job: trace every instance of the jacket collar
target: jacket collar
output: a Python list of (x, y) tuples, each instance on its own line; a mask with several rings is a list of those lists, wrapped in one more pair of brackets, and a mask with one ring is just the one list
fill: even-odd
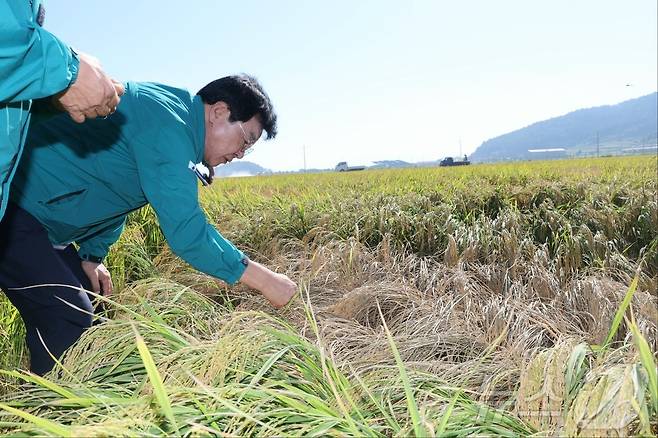
[(203, 101), (199, 95), (194, 95), (192, 103), (191, 114), (192, 130), (194, 138), (194, 143), (196, 162), (198, 163), (202, 161), (204, 156), (205, 142), (205, 117)]

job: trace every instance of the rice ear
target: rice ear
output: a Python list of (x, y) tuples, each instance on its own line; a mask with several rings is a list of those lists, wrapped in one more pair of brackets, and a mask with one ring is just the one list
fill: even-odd
[(457, 249), (457, 245), (454, 237), (451, 234), (448, 238), (448, 242), (447, 247), (444, 254), (444, 261), (447, 266), (454, 267), (457, 265), (459, 259)]

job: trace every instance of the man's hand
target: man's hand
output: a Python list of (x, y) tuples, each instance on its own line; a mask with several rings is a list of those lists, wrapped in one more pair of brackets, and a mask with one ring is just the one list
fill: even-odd
[(104, 117), (114, 112), (125, 90), (122, 84), (108, 77), (102, 69), (98, 60), (86, 54), (79, 53), (79, 67), (77, 79), (69, 88), (52, 97), (55, 107), (67, 112), (75, 122), (80, 123), (84, 122), (86, 118), (91, 119), (99, 116)]
[(102, 263), (97, 263), (84, 260), (81, 263), (83, 270), (91, 282), (93, 292), (106, 296), (111, 295), (113, 291), (113, 287), (110, 273)]
[(285, 275), (276, 273), (254, 261), (249, 261), (247, 268), (241, 277), (240, 281), (250, 287), (259, 290), (264, 297), (268, 299), (272, 306), (278, 309), (287, 304), (297, 291), (297, 285)]
[(274, 308), (280, 309), (287, 304), (295, 294), (297, 291), (297, 285), (285, 275), (276, 273), (273, 273), (273, 277), (271, 283), (265, 288), (261, 292), (270, 302)]

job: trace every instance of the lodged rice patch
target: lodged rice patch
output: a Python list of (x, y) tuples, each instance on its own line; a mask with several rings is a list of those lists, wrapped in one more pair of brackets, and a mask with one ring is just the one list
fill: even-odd
[[(124, 290), (115, 305), (116, 317), (87, 331), (79, 342), (66, 353), (59, 366), (43, 379), (17, 370), (8, 374), (21, 380), (14, 394), (5, 396), (1, 402), (0, 425), (5, 433), (16, 431), (36, 435), (101, 436), (156, 435), (160, 434), (295, 435), (407, 436), (415, 427), (434, 433), (438, 430), (461, 435), (466, 424), (471, 432), (513, 435), (529, 433), (530, 429), (514, 416), (479, 403), (462, 390), (449, 385), (431, 374), (410, 372), (408, 387), (418, 402), (418, 419), (412, 419), (406, 404), (404, 383), (399, 380), (400, 370), (394, 367), (356, 375), (341, 370), (320, 346), (295, 332), (290, 326), (264, 313), (251, 311), (230, 313), (191, 290), (179, 284), (179, 293), (159, 295), (156, 305), (134, 299), (135, 289)], [(199, 313), (201, 326), (208, 327), (214, 320), (217, 330), (198, 330), (195, 337), (181, 331), (181, 320), (175, 315), (166, 315), (156, 321), (150, 311), (169, 302), (174, 307), (184, 304), (206, 305)], [(148, 349), (146, 355), (139, 350), (140, 342)]]

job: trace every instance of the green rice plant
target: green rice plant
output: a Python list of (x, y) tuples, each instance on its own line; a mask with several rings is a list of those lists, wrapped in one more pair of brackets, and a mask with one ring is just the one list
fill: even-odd
[(157, 401), (163, 414), (173, 428), (173, 431), (177, 434), (179, 434), (179, 428), (171, 406), (171, 404), (161, 377), (154, 362), (150, 352), (146, 344), (134, 325), (133, 329), (135, 333), (136, 343), (138, 350), (153, 389)]
[[(412, 422), (414, 433), (416, 437), (426, 436), (427, 432), (423, 426), (416, 402), (406, 371), (399, 352), (396, 346), (392, 336), (386, 324), (384, 317), (378, 303), (377, 307), (390, 347), (394, 355), (396, 363), (398, 367), (404, 390), (409, 412)], [(443, 419), (441, 423), (442, 425), (441, 429), (445, 429), (445, 425), (449, 419), (449, 415), (446, 411), (447, 418)]]
[(149, 255), (145, 238), (140, 227), (132, 226), (128, 226), (125, 230), (119, 242), (112, 247), (104, 263), (112, 272), (116, 289), (119, 290), (129, 283), (158, 275), (154, 262), (153, 256)]
[(618, 308), (613, 320), (607, 336), (602, 345), (592, 345), (593, 350), (603, 356), (612, 343), (612, 342), (616, 335), (627, 311), (637, 288), (638, 281), (638, 277), (635, 277), (629, 287), (623, 299)]
[(164, 236), (160, 229), (155, 213), (151, 207), (148, 205), (138, 210), (133, 212), (128, 218), (126, 226), (131, 227), (133, 226), (138, 228), (144, 237), (144, 246), (147, 254), (151, 257), (155, 257), (161, 250), (165, 242)]
[(591, 348), (584, 343), (580, 343), (574, 347), (570, 354), (565, 367), (565, 377), (566, 397), (563, 405), (564, 409), (568, 409), (571, 405), (573, 400), (584, 383), (584, 377), (590, 367), (588, 360), (588, 356), (590, 356)]
[(657, 371), (658, 367), (653, 353), (652, 353), (646, 340), (638, 328), (634, 318), (627, 322), (633, 335), (633, 339), (640, 358), (640, 361), (648, 377), (648, 388), (649, 402), (652, 418), (655, 420), (658, 416), (658, 380)]
[[(25, 341), (25, 330), (24, 325), (17, 310), (2, 293), (0, 296), (0, 369), (6, 369), (23, 368), (27, 366), (28, 356)], [(0, 395), (9, 390), (15, 381), (13, 378), (0, 378)]]
[(39, 429), (55, 436), (69, 437), (73, 436), (71, 432), (70, 428), (49, 420), (44, 419), (19, 409), (0, 403), (0, 408), (22, 418), (27, 421), (34, 424)]

